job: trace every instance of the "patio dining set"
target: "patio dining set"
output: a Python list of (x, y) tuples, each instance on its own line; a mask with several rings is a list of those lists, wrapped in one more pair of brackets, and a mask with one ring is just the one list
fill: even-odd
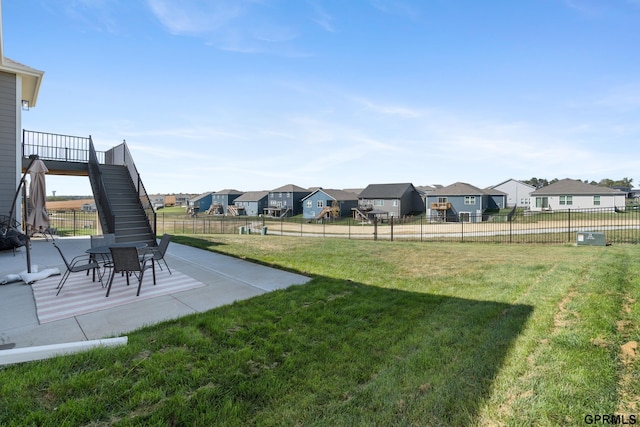
[[(107, 288), (105, 297), (109, 296), (115, 275), (119, 273), (126, 277), (127, 287), (130, 283), (130, 278), (134, 276), (138, 283), (137, 296), (139, 296), (145, 271), (151, 268), (153, 277), (153, 284), (156, 285), (156, 264), (162, 269), (161, 261), (171, 275), (171, 271), (166, 261), (165, 256), (168, 246), (173, 236), (169, 234), (164, 234), (157, 245), (151, 246), (145, 243), (135, 242), (117, 243), (114, 234), (101, 235), (91, 236), (91, 246), (86, 252), (69, 259), (53, 239), (53, 245), (58, 251), (64, 262), (66, 269), (58, 285), (56, 296), (60, 293), (69, 276), (73, 273), (84, 273), (88, 276), (92, 274), (92, 281), (98, 280), (102, 286)], [(109, 270), (108, 280), (105, 286), (104, 279)]]

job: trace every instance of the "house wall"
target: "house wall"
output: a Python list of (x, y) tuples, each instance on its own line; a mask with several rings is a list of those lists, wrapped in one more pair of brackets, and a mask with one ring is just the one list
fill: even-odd
[(459, 221), (461, 214), (469, 213), (471, 222), (482, 222), (482, 213), (484, 210), (487, 203), (488, 196), (476, 195), (469, 196), (474, 198), (472, 204), (466, 204), (465, 201), (468, 203), (472, 199), (466, 199), (467, 196), (455, 196), (435, 195), (433, 196), (427, 196), (427, 208), (426, 210), (428, 219), (437, 217), (437, 211), (429, 209), (432, 202), (433, 203), (438, 202), (440, 198), (446, 197), (448, 203), (451, 203), (451, 209), (447, 213), (447, 218), (455, 217)]
[(530, 211), (543, 211), (542, 207), (536, 207), (536, 197), (548, 197), (548, 209), (553, 210), (581, 209), (602, 208), (609, 208), (613, 210), (614, 207), (624, 208), (626, 202), (624, 193), (620, 195), (600, 195), (600, 205), (594, 205), (594, 195), (584, 195), (572, 196), (571, 205), (567, 205), (565, 200), (565, 204), (560, 203), (561, 196), (557, 195), (541, 196), (533, 196), (531, 199)]
[(501, 209), (505, 208), (505, 196), (499, 195), (489, 195), (487, 198), (487, 205), (486, 205), (488, 209)]
[(506, 199), (506, 207), (511, 208), (515, 206), (524, 208), (529, 206), (530, 202), (530, 193), (536, 189), (525, 184), (512, 180), (495, 187), (494, 188), (507, 194)]
[[(17, 100), (17, 80), (16, 75), (0, 72), (0, 215), (9, 215), (12, 203), (20, 178), (21, 165), (17, 164), (20, 158), (19, 151), (19, 143), (17, 140), (18, 125), (17, 108), (16, 104)], [(18, 208), (16, 211), (16, 216), (19, 222), (22, 222), (19, 215), (22, 211)]]
[[(333, 199), (325, 193), (318, 191), (302, 201), (303, 218), (308, 219), (315, 219), (326, 206), (332, 206)], [(321, 202), (322, 206), (320, 207), (318, 206), (318, 202)]]
[(268, 206), (277, 206), (278, 203), (281, 203), (282, 208), (291, 208), (292, 216), (297, 215), (303, 213), (301, 200), (309, 194), (309, 192), (304, 193), (296, 192), (270, 192), (268, 198)]
[[(408, 190), (399, 198), (386, 199), (382, 198), (363, 199), (363, 198), (359, 199), (359, 206), (370, 206), (374, 209), (388, 212), (389, 216), (400, 217), (410, 214), (415, 211), (419, 211), (422, 212), (422, 200), (419, 193), (409, 190)], [(416, 199), (420, 200), (419, 205), (416, 209), (415, 205)]]
[(190, 206), (195, 208), (196, 207), (198, 208), (198, 212), (203, 212), (207, 210), (208, 210), (212, 203), (212, 195), (207, 195), (195, 201), (189, 202)]
[[(315, 219), (326, 206), (332, 207), (335, 199), (322, 191), (318, 191), (301, 201), (303, 214), (303, 218), (310, 219)], [(350, 217), (352, 213), (352, 208), (356, 208), (358, 205), (358, 200), (345, 200), (343, 201), (338, 201), (338, 205), (340, 209), (339, 217)], [(318, 207), (318, 200), (322, 201), (322, 207)]]

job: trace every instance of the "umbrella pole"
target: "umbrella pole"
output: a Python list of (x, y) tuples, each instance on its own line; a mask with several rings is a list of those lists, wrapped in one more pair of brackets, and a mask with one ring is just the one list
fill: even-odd
[(30, 240), (28, 227), (27, 220), (27, 204), (26, 185), (23, 185), (22, 190), (24, 203), (23, 212), (23, 223), (25, 227), (26, 242), (25, 246), (26, 248), (27, 268), (27, 272), (31, 274), (31, 267), (30, 244)]

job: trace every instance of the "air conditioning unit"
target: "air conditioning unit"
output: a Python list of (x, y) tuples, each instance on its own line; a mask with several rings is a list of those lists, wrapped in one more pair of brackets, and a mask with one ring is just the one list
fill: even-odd
[(582, 246), (606, 246), (605, 235), (601, 232), (577, 232), (577, 245)]

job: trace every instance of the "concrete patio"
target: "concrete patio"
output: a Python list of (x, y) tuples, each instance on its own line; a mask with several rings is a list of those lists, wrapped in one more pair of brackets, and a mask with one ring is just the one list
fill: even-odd
[[(310, 279), (303, 276), (267, 267), (230, 257), (178, 244), (172, 242), (165, 257), (171, 269), (179, 271), (205, 284), (200, 288), (176, 293), (40, 325), (36, 313), (36, 309), (31, 287), (20, 281), (0, 286), (0, 348), (23, 348), (92, 340), (121, 335), (144, 326), (194, 313), (207, 311), (220, 306), (298, 284), (304, 284)], [(42, 239), (31, 239), (31, 266), (37, 265), (39, 270), (55, 267), (65, 272), (64, 263), (50, 241)], [(15, 254), (11, 251), (0, 252), (0, 280), (8, 274), (19, 273), (27, 269), (26, 248), (20, 248)], [(89, 237), (56, 238), (56, 243), (68, 258), (82, 254), (90, 247)]]

